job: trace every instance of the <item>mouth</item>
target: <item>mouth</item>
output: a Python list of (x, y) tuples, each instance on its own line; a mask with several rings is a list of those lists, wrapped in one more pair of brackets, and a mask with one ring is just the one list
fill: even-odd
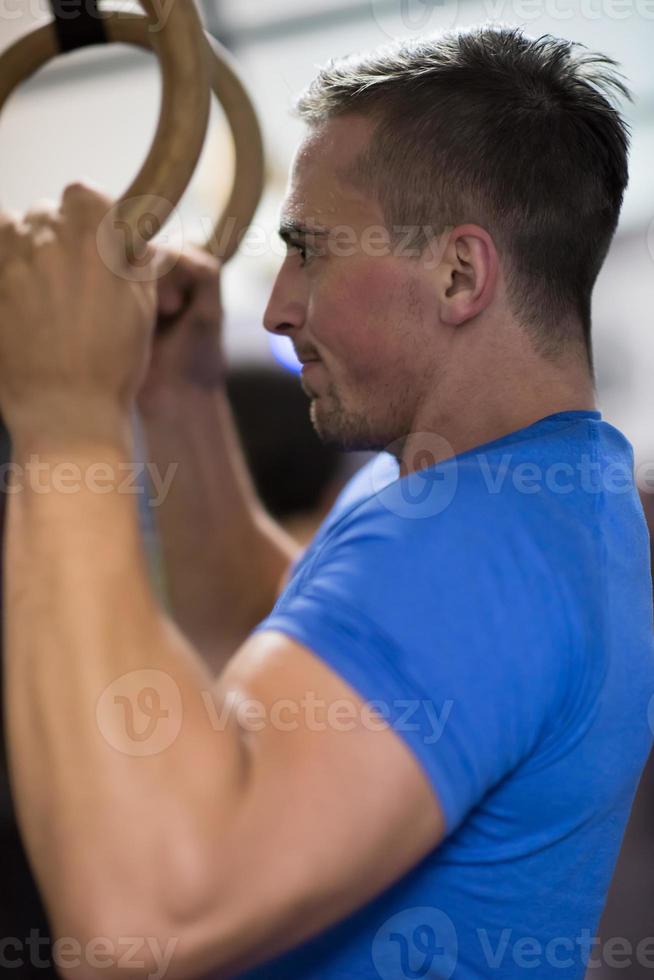
[(318, 356), (301, 355), (297, 355), (302, 366), (301, 373), (302, 379), (312, 374), (318, 366), (322, 364), (322, 360)]

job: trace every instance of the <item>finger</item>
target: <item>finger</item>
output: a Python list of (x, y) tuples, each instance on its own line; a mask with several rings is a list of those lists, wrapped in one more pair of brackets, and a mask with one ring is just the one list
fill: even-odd
[(2, 211), (0, 215), (0, 270), (13, 258), (30, 255), (31, 245), (29, 228), (23, 222), (20, 213), (13, 211)]
[(95, 209), (106, 211), (114, 202), (104, 191), (97, 186), (87, 181), (77, 181), (66, 186), (61, 199), (60, 208), (69, 211)]
[(220, 284), (214, 269), (200, 268), (196, 266), (181, 265), (159, 281), (158, 298), (158, 333), (173, 326), (179, 328), (185, 323), (203, 330), (209, 325), (219, 321), (221, 314)]
[(158, 289), (158, 314), (162, 317), (172, 317), (177, 315), (188, 303), (189, 290), (182, 288), (177, 284), (170, 282), (166, 282), (160, 281)]
[(36, 203), (23, 217), (22, 223), (30, 232), (33, 247), (37, 247), (55, 242), (60, 237), (62, 224), (56, 203), (49, 199), (44, 199)]
[(221, 268), (221, 263), (212, 256), (198, 247), (186, 245), (184, 251), (175, 253), (174, 263), (165, 260), (173, 253), (165, 249), (158, 249), (158, 259), (167, 270), (161, 277), (162, 282), (175, 282), (182, 288), (189, 286), (202, 286), (219, 283)]
[(43, 225), (47, 225), (52, 226), (59, 223), (60, 219), (58, 209), (56, 202), (50, 199), (41, 199), (34, 204), (23, 216), (22, 221), (31, 227), (37, 227)]
[[(74, 243), (74, 248), (81, 249), (92, 243), (96, 250), (100, 246), (99, 239), (102, 233), (103, 243), (107, 237), (107, 223), (103, 221), (112, 202), (90, 185), (78, 182), (67, 186), (64, 190), (59, 208), (62, 226), (62, 230), (69, 242)], [(113, 240), (108, 240), (104, 245), (103, 257), (110, 268), (121, 267), (120, 256), (115, 255), (116, 250)]]
[(207, 261), (199, 248), (195, 254), (183, 254), (166, 246), (156, 246), (156, 254), (155, 263), (157, 271), (159, 314), (164, 317), (175, 316), (188, 307), (189, 303), (205, 282), (216, 275), (216, 267)]
[(59, 211), (66, 224), (73, 227), (77, 234), (83, 230), (91, 230), (96, 232), (100, 224), (114, 204), (112, 200), (98, 189), (88, 183), (76, 182), (66, 187), (62, 196)]
[(216, 278), (220, 275), (222, 264), (218, 259), (201, 247), (193, 244), (186, 244), (180, 255), (179, 261), (181, 266), (193, 271), (200, 277)]

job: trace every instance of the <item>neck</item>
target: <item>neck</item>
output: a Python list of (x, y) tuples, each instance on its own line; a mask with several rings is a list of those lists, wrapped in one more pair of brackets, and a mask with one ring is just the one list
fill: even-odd
[(476, 373), (463, 385), (459, 379), (451, 386), (441, 384), (433, 386), (438, 396), (438, 404), (423, 403), (416, 414), (409, 435), (402, 446), (400, 458), (400, 472), (405, 475), (499, 438), (530, 425), (545, 417), (559, 412), (597, 409), (593, 380), (586, 364), (580, 361), (562, 366), (541, 360), (535, 371), (532, 364), (502, 375), (489, 371)]

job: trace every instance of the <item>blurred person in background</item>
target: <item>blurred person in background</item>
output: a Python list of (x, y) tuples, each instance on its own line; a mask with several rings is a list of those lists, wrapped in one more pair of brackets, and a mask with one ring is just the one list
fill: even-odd
[(227, 375), (227, 391), (247, 464), (259, 496), (266, 509), (296, 541), (303, 545), (307, 544), (333, 505), (338, 493), (354, 470), (353, 460), (333, 447), (321, 444), (307, 413), (306, 398), (297, 376), (284, 370), (260, 364), (248, 364), (229, 369)]

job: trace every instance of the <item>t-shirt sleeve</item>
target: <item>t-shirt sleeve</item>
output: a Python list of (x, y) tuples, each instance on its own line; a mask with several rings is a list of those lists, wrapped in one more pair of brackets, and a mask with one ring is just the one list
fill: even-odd
[(449, 833), (483, 797), (530, 755), (549, 722), (561, 685), (561, 671), (554, 670), (555, 603), (547, 600), (547, 589), (523, 573), (528, 554), (518, 559), (510, 541), (499, 552), (492, 528), (438, 518), (412, 523), (379, 506), (363, 507), (341, 522), (310, 551), (273, 610), (257, 629), (278, 630), (299, 641), (324, 661), (383, 716), (414, 753), (426, 773), (443, 809)]

